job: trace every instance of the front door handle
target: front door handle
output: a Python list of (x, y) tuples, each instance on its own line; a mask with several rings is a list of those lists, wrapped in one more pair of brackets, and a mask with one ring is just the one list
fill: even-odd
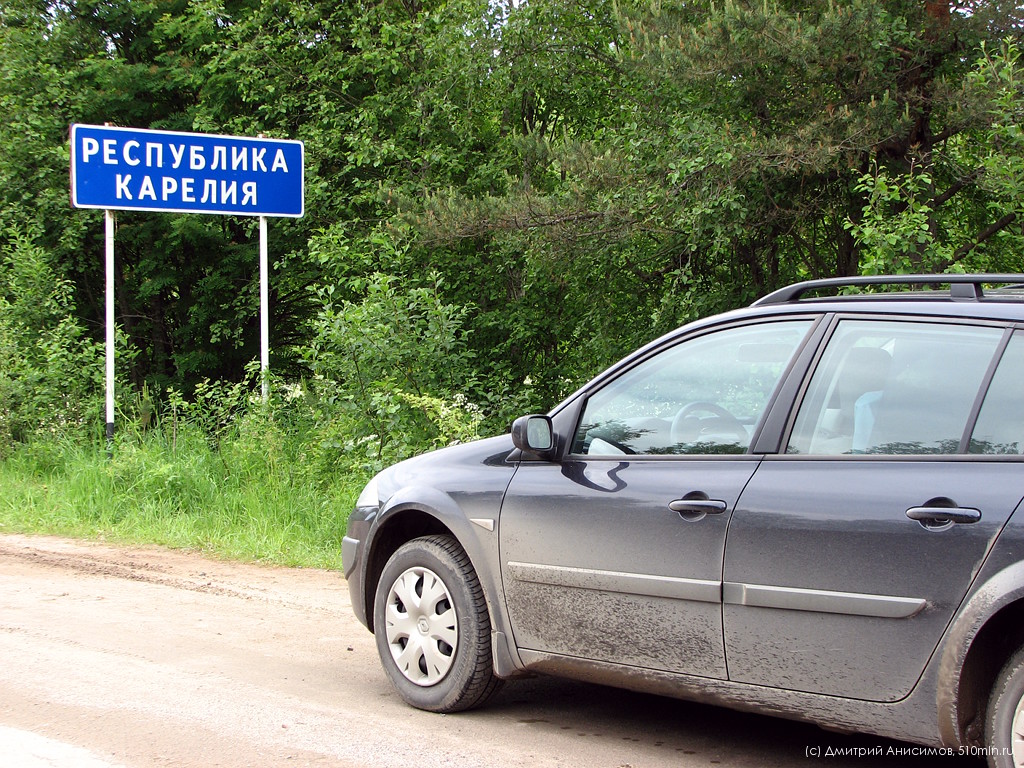
[(668, 504), (670, 510), (677, 512), (684, 520), (693, 522), (702, 519), (709, 514), (722, 514), (728, 507), (727, 503), (722, 500), (710, 499), (704, 492), (692, 492), (680, 499), (672, 501)]
[(954, 505), (946, 506), (935, 504), (934, 500), (924, 505), (906, 510), (907, 517), (920, 523), (925, 527), (931, 529), (944, 529), (955, 524), (972, 524), (980, 521), (982, 516), (979, 509), (958, 507)]

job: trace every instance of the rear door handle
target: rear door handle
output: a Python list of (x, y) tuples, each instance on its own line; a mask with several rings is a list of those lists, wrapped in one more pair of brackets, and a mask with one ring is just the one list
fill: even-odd
[(943, 528), (955, 524), (972, 524), (980, 521), (982, 516), (980, 510), (972, 508), (933, 506), (910, 507), (906, 512), (907, 517), (918, 522), (929, 528)]

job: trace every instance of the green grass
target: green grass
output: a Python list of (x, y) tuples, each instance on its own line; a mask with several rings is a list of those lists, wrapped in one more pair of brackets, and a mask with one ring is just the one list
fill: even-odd
[(225, 558), (260, 561), (284, 565), (341, 569), (341, 543), (349, 512), (368, 475), (366, 471), (346, 470), (310, 453), (308, 446), (271, 425), (259, 423), (238, 431), (215, 446), (195, 431), (169, 436), (159, 431), (118, 441), (110, 458), (104, 446), (78, 444), (57, 440), (20, 446), (0, 461), (0, 532), (46, 534), (192, 549)]

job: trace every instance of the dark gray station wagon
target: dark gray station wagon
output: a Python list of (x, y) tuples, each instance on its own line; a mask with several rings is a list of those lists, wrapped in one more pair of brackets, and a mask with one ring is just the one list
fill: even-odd
[[(564, 676), (815, 722), (988, 756), (994, 766), (1024, 766), (1024, 512), (1019, 512), (1024, 489), (1024, 275), (946, 275), (816, 281), (789, 286), (746, 308), (682, 327), (614, 365), (547, 414), (521, 417), (508, 435), (437, 451), (391, 467), (370, 481), (356, 505), (344, 543), (344, 565), (356, 615), (374, 632), (384, 668), (406, 702), (429, 711), (452, 712), (480, 705), (503, 680), (527, 672)], [(911, 291), (835, 296), (845, 286), (885, 283), (917, 286)]]

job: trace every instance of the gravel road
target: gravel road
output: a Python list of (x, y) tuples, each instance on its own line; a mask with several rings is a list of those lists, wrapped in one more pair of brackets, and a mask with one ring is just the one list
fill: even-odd
[[(818, 759), (813, 752), (910, 748), (870, 737), (842, 737), (809, 726), (582, 684), (539, 678), (511, 683), (484, 709), (450, 717), (408, 709), (394, 694), (379, 667), (372, 636), (352, 618), (345, 582), (339, 573), (212, 561), (193, 553), (77, 542), (54, 538), (1, 535), (0, 540), (0, 762), (1, 768), (231, 768), (271, 766), (521, 768), (625, 768), (713, 766), (856, 766), (860, 768), (936, 764), (904, 755)], [(941, 759), (946, 768), (976, 768), (977, 762)]]

